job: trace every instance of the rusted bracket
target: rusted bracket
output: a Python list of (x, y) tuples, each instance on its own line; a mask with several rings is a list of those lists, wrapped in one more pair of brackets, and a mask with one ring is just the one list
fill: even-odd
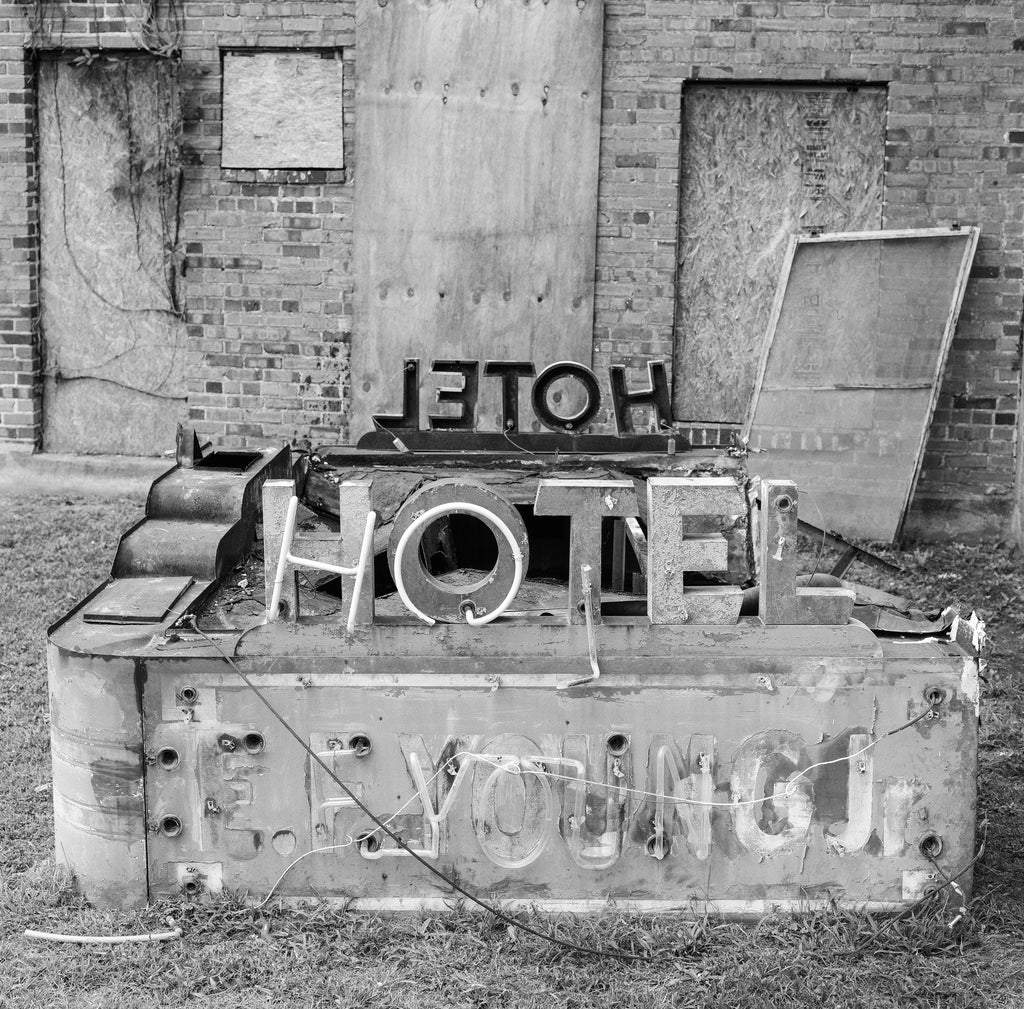
[(557, 689), (566, 689), (594, 682), (600, 677), (601, 672), (598, 660), (596, 635), (593, 616), (594, 596), (593, 597), (592, 570), (590, 564), (582, 564), (581, 569), (581, 582), (585, 620), (587, 632), (588, 650), (591, 669), (590, 675), (563, 684), (559, 684)]

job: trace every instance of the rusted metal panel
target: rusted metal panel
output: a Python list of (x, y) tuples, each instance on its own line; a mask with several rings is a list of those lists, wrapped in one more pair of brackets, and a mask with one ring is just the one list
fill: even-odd
[[(353, 361), (352, 439), (372, 429), (370, 415), (398, 411), (405, 359), (429, 352), (436, 360), (461, 361), (471, 348), (493, 359), (533, 362), (539, 368), (565, 357), (588, 363), (591, 357), (601, 91), (603, 10), (600, 0), (566, 3), (448, 0), (427, 5), (404, 0), (358, 0), (356, 122), (359, 168), (356, 179), (355, 271), (358, 276)], [(478, 415), (483, 429), (501, 431), (502, 383), (491, 379), (481, 382)], [(420, 419), (445, 411), (423, 397)], [(528, 388), (520, 386), (522, 412), (529, 408)], [(434, 387), (452, 385), (452, 377), (432, 380)]]
[(93, 903), (109, 907), (134, 907), (147, 902), (148, 886), (141, 701), (145, 669), (134, 657), (92, 657), (49, 645), (48, 654), (56, 862), (72, 869), (79, 890)]
[(119, 623), (160, 623), (171, 608), (194, 583), (195, 579), (190, 576), (173, 578), (165, 577), (123, 579), (110, 582), (100, 594), (92, 598), (84, 613), (84, 620), (94, 622)]
[(763, 346), (757, 389), (743, 433), (752, 449), (750, 468), (761, 476), (794, 480), (819, 509), (817, 524), (850, 537), (890, 543), (898, 538), (919, 475), (924, 446), (979, 234), (977, 227), (825, 235), (793, 238)]
[[(596, 686), (560, 691), (558, 685), (587, 666), (585, 629), (556, 620), (484, 627), (377, 624), (363, 628), (344, 646), (319, 623), (275, 624), (249, 632), (238, 649), (241, 668), (318, 753), (373, 810), (394, 820), (413, 847), (438, 851), (434, 863), (484, 895), (546, 906), (680, 908), (708, 901), (732, 912), (827, 899), (894, 907), (920, 896), (933, 868), (917, 847), (927, 833), (942, 837), (944, 867), (968, 861), (973, 841), (976, 665), (952, 643), (881, 641), (862, 627), (765, 626), (745, 618), (735, 627), (654, 626), (611, 617), (600, 628), (602, 678)], [(158, 639), (145, 651), (144, 717), (151, 885), (155, 895), (198, 886), (243, 888), (257, 896), (301, 853), (335, 844), (344, 846), (304, 860), (285, 878), (282, 895), (338, 897), (369, 907), (427, 906), (449, 892), (388, 842), (375, 851), (348, 841), (372, 827), (281, 727), (214, 649), (193, 633), (183, 632), (179, 643)], [(141, 881), (111, 872), (96, 900), (144, 898)], [(71, 619), (55, 635), (85, 648), (102, 629)], [(935, 688), (945, 692), (937, 713), (889, 739), (883, 733), (926, 711)], [(369, 753), (346, 753), (357, 736), (370, 740)], [(511, 780), (495, 769), (514, 760), (522, 773)], [(91, 841), (78, 843), (73, 859), (90, 859)], [(418, 799), (415, 760), (429, 784)], [(80, 655), (62, 658), (73, 666), (96, 661)], [(444, 759), (462, 754), (449, 774)]]

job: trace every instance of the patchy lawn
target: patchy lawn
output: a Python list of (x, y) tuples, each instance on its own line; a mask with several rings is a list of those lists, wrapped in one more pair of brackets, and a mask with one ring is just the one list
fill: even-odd
[[(44, 629), (96, 584), (108, 569), (118, 534), (141, 514), (141, 499), (16, 498), (1, 499), (0, 555), (6, 571), (0, 589), (3, 652), (0, 674), (0, 902), (0, 1006), (25, 1007), (267, 1006), (344, 1007), (723, 1007), (1024, 1007), (1024, 690), (1019, 669), (1024, 650), (1024, 587), (1019, 576), (1022, 557), (1004, 544), (924, 546), (896, 555), (906, 574), (882, 585), (929, 605), (957, 600), (982, 612), (994, 641), (984, 698), (979, 811), (990, 823), (986, 856), (977, 869), (974, 903), (955, 925), (956, 900), (933, 901), (906, 918), (882, 920), (837, 910), (812, 915), (771, 917), (757, 924), (673, 918), (538, 921), (578, 944), (650, 954), (642, 963), (572, 954), (480, 915), (385, 918), (321, 908), (256, 913), (225, 898), (213, 904), (167, 903), (140, 912), (116, 913), (91, 910), (79, 900), (52, 864)], [(25, 927), (90, 935), (167, 929), (172, 923), (184, 932), (180, 941), (138, 946), (57, 946), (25, 940)], [(868, 581), (864, 566), (850, 572)]]

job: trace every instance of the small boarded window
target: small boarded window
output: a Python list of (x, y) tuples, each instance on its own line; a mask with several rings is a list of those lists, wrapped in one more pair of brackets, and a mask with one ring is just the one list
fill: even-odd
[(343, 75), (340, 51), (318, 52), (226, 52), (223, 63), (222, 168), (253, 169), (330, 169), (343, 167)]

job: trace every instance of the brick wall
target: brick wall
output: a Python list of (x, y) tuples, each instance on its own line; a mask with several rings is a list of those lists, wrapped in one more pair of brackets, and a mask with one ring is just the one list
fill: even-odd
[(38, 206), (36, 192), (34, 87), (22, 44), (21, 9), (6, 5), (0, 6), (0, 439), (18, 444), (34, 444), (41, 424), (41, 404), (37, 389), (37, 377), (40, 368), (36, 327), (38, 308)]
[[(594, 349), (596, 363), (640, 364), (647, 356), (671, 360), (678, 219), (681, 102), (687, 81), (873, 82), (888, 85), (885, 227), (946, 225), (954, 220), (981, 225), (982, 234), (928, 447), (910, 526), (991, 529), (1005, 525), (1013, 506), (1024, 281), (1024, 96), (1024, 4), (943, 3), (699, 2), (607, 0)], [(347, 101), (345, 169), (302, 176), (220, 170), (220, 51), (231, 47), (342, 49), (349, 97), (354, 93), (355, 4), (298, 0), (272, 3), (176, 2), (161, 9), (157, 35), (131, 4), (46, 3), (47, 23), (33, 30), (35, 6), (0, 5), (0, 211), (0, 438), (23, 443), (39, 439), (37, 280), (30, 41), (50, 47), (138, 46), (140, 38), (168, 37), (180, 28), (186, 155), (182, 237), (187, 255), (183, 291), (189, 318), (189, 408), (201, 433), (229, 445), (343, 441), (352, 312), (351, 237), (353, 179), (358, 169), (351, 101)]]

